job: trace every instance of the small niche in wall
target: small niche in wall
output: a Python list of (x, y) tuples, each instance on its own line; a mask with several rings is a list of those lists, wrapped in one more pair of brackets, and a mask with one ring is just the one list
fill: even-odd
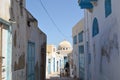
[(30, 21), (27, 21), (27, 26), (30, 27), (31, 25), (30, 26)]

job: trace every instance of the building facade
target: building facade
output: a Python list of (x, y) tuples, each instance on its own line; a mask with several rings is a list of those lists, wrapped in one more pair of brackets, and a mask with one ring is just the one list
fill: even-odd
[(64, 69), (66, 62), (69, 62), (69, 58), (68, 55), (71, 54), (72, 54), (72, 47), (70, 43), (71, 42), (69, 42), (66, 40), (63, 41), (59, 43), (61, 44), (59, 44), (57, 52), (61, 55), (61, 68)]
[(120, 65), (119, 60), (120, 62), (119, 50), (120, 52), (120, 41), (119, 43), (120, 38), (119, 34), (120, 30), (120, 25), (119, 20), (120, 22), (120, 15), (119, 17), (120, 11), (119, 9), (118, 11), (119, 4), (118, 4), (120, 1), (118, 0), (115, 1), (115, 0), (79, 0), (78, 2), (80, 7), (83, 9), (85, 9), (85, 24), (84, 28), (85, 32), (85, 53), (86, 59), (85, 57), (86, 63), (85, 69), (86, 68), (85, 80), (119, 80), (120, 78), (119, 73), (120, 75), (120, 71), (119, 69)]
[(59, 58), (56, 58), (56, 54), (57, 56), (56, 51), (56, 46), (54, 45), (47, 45), (47, 49), (46, 60), (46, 78), (49, 78), (50, 76), (50, 74), (58, 74), (56, 73), (57, 71), (56, 65), (57, 61), (58, 60), (55, 60)]
[(75, 78), (79, 78), (80, 80), (84, 79), (85, 73), (85, 61), (84, 46), (85, 46), (84, 43), (84, 19), (81, 20), (74, 26), (72, 30), (73, 44), (73, 72), (74, 70), (73, 74)]
[[(0, 3), (0, 80), (44, 80), (45, 78), (45, 68), (42, 67), (45, 67), (46, 48), (46, 35), (38, 28), (37, 21), (25, 8), (25, 0), (1, 0)], [(40, 75), (41, 71), (43, 75)], [(43, 58), (41, 62), (41, 60), (42, 56), (44, 59)], [(42, 62), (44, 60), (43, 64)], [(42, 65), (44, 66), (41, 66)]]
[(62, 71), (64, 75), (64, 69), (66, 62), (70, 62), (69, 63), (71, 67), (70, 60), (71, 60), (70, 57), (68, 57), (71, 53), (72, 55), (72, 47), (70, 43), (67, 41), (65, 40), (61, 42), (58, 46), (58, 48), (54, 45), (47, 45), (47, 49), (46, 62), (47, 63), (46, 66), (47, 64), (46, 69), (46, 78), (49, 78), (54, 76), (55, 74), (55, 76), (60, 75), (61, 75)]

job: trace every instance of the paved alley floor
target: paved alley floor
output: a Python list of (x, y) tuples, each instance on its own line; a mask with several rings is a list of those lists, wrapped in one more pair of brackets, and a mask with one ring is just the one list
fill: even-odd
[(50, 74), (48, 78), (45, 80), (80, 80), (78, 79), (74, 79), (70, 77), (60, 77), (60, 75), (58, 74)]
[(76, 80), (69, 77), (51, 77), (50, 80)]

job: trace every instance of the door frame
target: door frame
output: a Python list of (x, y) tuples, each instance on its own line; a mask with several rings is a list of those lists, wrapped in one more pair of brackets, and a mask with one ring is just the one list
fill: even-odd
[[(0, 23), (6, 26), (6, 27), (8, 27), (8, 32), (7, 32), (7, 44), (9, 45), (7, 46), (7, 56), (6, 56), (6, 60), (7, 62), (6, 61), (7, 65), (6, 65), (6, 80), (12, 80), (12, 29), (11, 29), (11, 24), (8, 21), (4, 20), (4, 19), (0, 18)], [(0, 54), (2, 54), (2, 45), (1, 45), (1, 51)], [(1, 42), (0, 43), (2, 43), (2, 39), (1, 39)], [(1, 33), (3, 33), (1, 32)], [(2, 36), (1, 37), (2, 38)], [(2, 66), (0, 65), (0, 66)], [(2, 28), (1, 28), (2, 29)], [(2, 34), (1, 34), (2, 35)]]

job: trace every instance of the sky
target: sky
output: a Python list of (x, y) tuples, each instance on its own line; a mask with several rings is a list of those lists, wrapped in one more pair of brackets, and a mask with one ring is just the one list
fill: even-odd
[[(72, 44), (73, 40), (72, 42), (72, 31), (73, 25), (74, 27), (76, 23), (82, 19), (84, 14), (83, 12), (78, 5), (77, 0), (41, 0), (49, 15), (50, 15), (50, 17), (47, 14), (43, 7), (42, 6), (40, 2), (40, 0), (26, 0), (26, 7), (31, 14), (38, 20), (38, 25), (41, 30), (47, 35), (47, 44), (50, 44), (59, 45), (60, 42), (64, 40), (66, 40), (70, 42)], [(50, 18), (51, 17), (53, 19), (51, 20)], [(52, 21), (53, 20), (53, 23)]]

